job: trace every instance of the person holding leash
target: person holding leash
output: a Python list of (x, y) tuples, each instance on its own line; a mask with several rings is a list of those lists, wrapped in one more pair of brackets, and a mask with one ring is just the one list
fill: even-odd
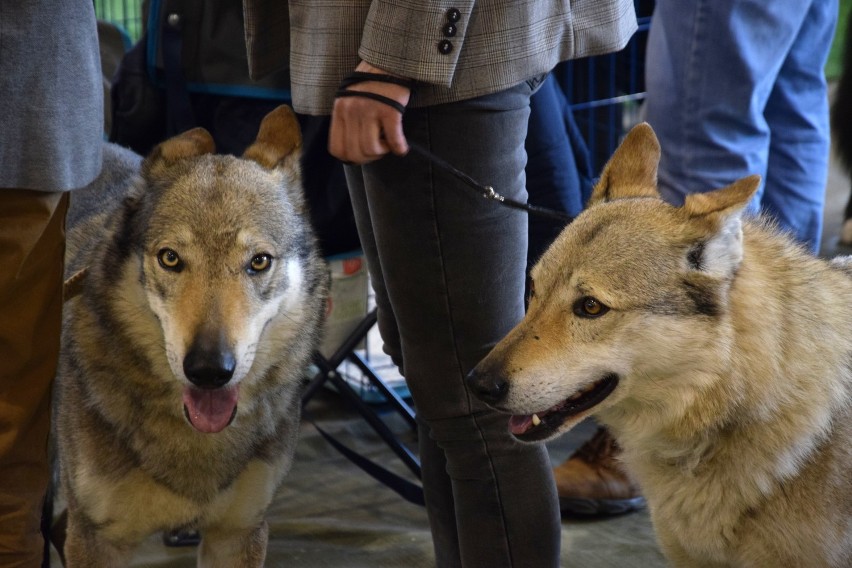
[(40, 533), (40, 519), (49, 477), (47, 444), (50, 421), (51, 387), (58, 362), (65, 244), (64, 221), (71, 189), (83, 187), (96, 177), (101, 169), (103, 128), (103, 90), (95, 15), (91, 0), (48, 0), (40, 2), (0, 2), (0, 125), (0, 327), (0, 566), (7, 568), (41, 567), (44, 547)]
[(621, 50), (637, 27), (632, 0), (561, 2), (515, 2), (511, 0), (465, 0), (460, 2), (343, 0), (336, 2), (244, 0), (249, 63), (255, 78), (289, 63), (294, 109), (304, 114), (331, 115), (329, 152), (346, 163), (346, 176), (378, 306), (379, 328), (386, 348), (409, 385), (417, 410), (423, 485), (438, 567), (559, 566), (561, 528), (557, 497), (545, 447), (519, 444), (508, 434), (508, 416), (491, 411), (466, 391), (465, 374), (523, 317), (527, 235), (527, 213), (502, 207), (479, 196), (420, 152), (407, 154), (414, 143), (511, 199), (526, 202), (524, 167), (530, 96), (558, 61)]

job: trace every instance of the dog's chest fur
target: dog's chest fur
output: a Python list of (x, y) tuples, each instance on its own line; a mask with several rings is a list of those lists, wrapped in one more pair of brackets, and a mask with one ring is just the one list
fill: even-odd
[[(669, 557), (686, 567), (699, 560), (730, 566), (762, 566), (775, 561), (795, 565), (799, 558), (813, 558), (814, 566), (842, 566), (852, 555), (852, 477), (848, 473), (852, 458), (848, 440), (852, 439), (852, 332), (852, 282), (847, 275), (795, 250), (781, 248), (762, 227), (746, 227), (746, 251), (742, 267), (733, 284), (725, 316), (731, 327), (730, 353), (716, 352), (715, 357), (728, 359), (725, 372), (660, 428), (659, 415), (646, 421), (632, 414), (629, 425), (619, 417), (611, 423), (625, 449), (624, 460), (637, 476), (648, 499), (655, 528)], [(794, 525), (802, 535), (794, 539), (753, 539), (755, 532), (782, 534)]]

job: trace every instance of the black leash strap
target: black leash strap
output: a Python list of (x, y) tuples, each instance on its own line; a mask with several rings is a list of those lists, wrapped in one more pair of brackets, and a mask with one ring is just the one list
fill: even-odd
[(425, 500), (422, 487), (419, 486), (396, 474), (346, 446), (321, 428), (312, 420), (306, 418), (332, 447), (376, 480), (391, 489), (407, 501), (416, 505), (425, 506)]
[(481, 184), (443, 159), (426, 149), (418, 145), (409, 143), (410, 151), (433, 163), (449, 173), (470, 187), (484, 198), (495, 201), (505, 206), (541, 216), (563, 221), (567, 224), (572, 221), (573, 217), (563, 212), (533, 205), (529, 203), (523, 203), (503, 196), (496, 192), (493, 187)]
[(416, 84), (413, 80), (406, 79), (392, 75), (374, 73), (360, 72), (356, 71), (351, 73), (344, 78), (339, 87), (341, 90), (354, 84), (370, 81), (374, 81), (399, 85), (414, 91)]
[[(492, 186), (483, 185), (425, 148), (418, 145), (409, 143), (410, 151), (431, 162), (452, 175), (470, 187), (483, 197), (496, 202), (507, 207), (525, 211), (529, 213), (569, 223), (573, 221), (573, 217), (561, 211), (542, 207), (527, 203), (523, 203), (506, 197), (496, 192)], [(405, 113), (405, 107), (396, 101), (384, 96), (369, 92), (348, 90), (347, 87), (364, 81), (374, 81), (401, 85), (413, 90), (415, 83), (409, 80), (389, 75), (371, 73), (353, 72), (344, 79), (335, 95), (337, 97), (360, 97), (372, 99), (392, 107), (401, 114)]]
[(405, 113), (405, 106), (390, 98), (373, 92), (347, 90), (347, 88), (355, 84), (372, 81), (390, 84), (400, 85), (412, 91), (415, 87), (414, 81), (391, 75), (355, 71), (351, 73), (344, 78), (335, 94), (335, 98), (348, 97), (355, 97), (366, 98), (380, 102), (393, 108), (401, 114)]
[(354, 91), (342, 89), (335, 93), (335, 98), (348, 97), (368, 98), (382, 103), (392, 107), (402, 115), (405, 111), (405, 107), (396, 101), (388, 97), (375, 93), (363, 91)]

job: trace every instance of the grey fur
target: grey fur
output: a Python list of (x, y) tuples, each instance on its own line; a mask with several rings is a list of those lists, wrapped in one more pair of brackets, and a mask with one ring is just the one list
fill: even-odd
[[(215, 155), (196, 142), (204, 136), (196, 132), (175, 142), (166, 142), (145, 160), (113, 145), (105, 146), (105, 170), (90, 187), (75, 193), (69, 218), (67, 273), (89, 269), (81, 296), (67, 303), (56, 403), (57, 436), (63, 492), (69, 504), (69, 524), (66, 554), (68, 566), (124, 566), (139, 540), (156, 531), (191, 525), (199, 528), (203, 536), (199, 566), (262, 566), (266, 544), (265, 510), (289, 466), (297, 439), (303, 374), (318, 340), (327, 292), (327, 273), (305, 215), (298, 161), (299, 140), (280, 151), (273, 168), (250, 159)], [(233, 421), (217, 433), (201, 433), (186, 419), (182, 394), (191, 384), (167, 353), (183, 354), (201, 330), (214, 329), (241, 359), (251, 360), (226, 387), (239, 383), (239, 396)], [(162, 245), (185, 251), (187, 269), (179, 273), (166, 271), (156, 260)], [(271, 268), (261, 274), (250, 275), (244, 268), (254, 251), (264, 252), (274, 249)], [(278, 109), (276, 117), (289, 127), (296, 123), (291, 113)]]

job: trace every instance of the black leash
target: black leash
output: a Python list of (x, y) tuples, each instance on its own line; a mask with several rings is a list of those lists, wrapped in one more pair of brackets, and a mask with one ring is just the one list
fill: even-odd
[(564, 212), (517, 201), (501, 195), (494, 190), (492, 186), (481, 184), (443, 159), (426, 149), (418, 145), (409, 143), (410, 151), (423, 157), (460, 180), (486, 199), (492, 200), (504, 206), (525, 211), (529, 213), (562, 221), (567, 224), (573, 221), (573, 217)]
[[(496, 202), (507, 207), (525, 211), (529, 213), (562, 221), (567, 224), (573, 221), (573, 217), (564, 212), (517, 201), (506, 197), (496, 192), (492, 186), (482, 184), (477, 181), (442, 158), (421, 146), (409, 143), (410, 152), (418, 155), (434, 164), (455, 177), (471, 188), (483, 197)], [(348, 90), (347, 87), (360, 82), (369, 81), (374, 81), (401, 85), (413, 90), (415, 84), (408, 80), (388, 75), (369, 73), (353, 72), (344, 79), (335, 96), (340, 97), (362, 97), (377, 101), (390, 106), (402, 114), (406, 111), (404, 106), (392, 99), (374, 93)]]
[(320, 427), (310, 418), (305, 417), (316, 429), (325, 440), (340, 453), (378, 482), (391, 489), (408, 502), (421, 506), (425, 506), (425, 499), (422, 487), (398, 475), (348, 447)]

